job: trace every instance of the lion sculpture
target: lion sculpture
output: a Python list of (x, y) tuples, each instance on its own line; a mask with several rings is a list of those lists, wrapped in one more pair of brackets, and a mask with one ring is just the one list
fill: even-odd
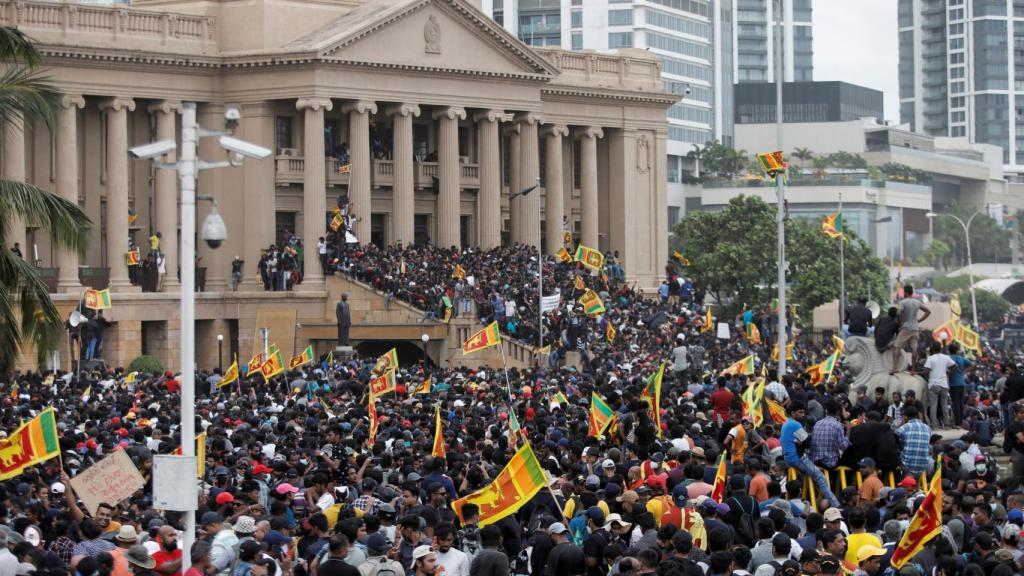
[(881, 353), (876, 349), (873, 338), (850, 336), (845, 340), (843, 354), (852, 378), (849, 388), (850, 402), (856, 402), (856, 391), (861, 385), (866, 386), (869, 398), (877, 387), (885, 388), (885, 399), (891, 401), (891, 392), (897, 390), (904, 394), (909, 390), (913, 390), (920, 401), (927, 405), (926, 383), (921, 377), (911, 374), (906, 371), (910, 364), (909, 353), (901, 350), (896, 373), (890, 375), (893, 359), (891, 348)]

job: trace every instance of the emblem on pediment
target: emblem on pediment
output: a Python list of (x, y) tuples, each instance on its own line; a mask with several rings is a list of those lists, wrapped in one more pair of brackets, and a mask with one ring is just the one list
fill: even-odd
[(441, 29), (439, 24), (435, 15), (430, 15), (425, 23), (423, 32), (425, 44), (424, 51), (429, 54), (441, 54)]

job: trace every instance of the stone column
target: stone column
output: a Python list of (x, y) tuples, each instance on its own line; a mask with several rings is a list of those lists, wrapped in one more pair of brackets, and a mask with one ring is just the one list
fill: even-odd
[[(354, 203), (354, 214), (359, 219), (355, 224), (355, 234), (361, 244), (367, 244), (370, 240), (371, 200), (370, 190), (371, 186), (371, 158), (369, 128), (369, 115), (378, 113), (375, 102), (364, 100), (346, 102), (342, 107), (342, 111), (348, 114), (350, 130), (349, 137), (351, 169), (348, 191), (350, 201)], [(321, 133), (320, 138), (322, 143), (323, 137)]]
[(466, 118), (465, 109), (458, 107), (444, 107), (434, 111), (433, 118), (439, 121), (438, 139), (439, 177), (440, 189), (437, 207), (437, 237), (434, 244), (441, 247), (461, 246), (460, 229), (460, 191), (461, 169), (459, 162), (459, 152), (458, 129), (459, 121)]
[(553, 255), (563, 246), (562, 233), (562, 223), (564, 211), (563, 182), (563, 157), (562, 153), (563, 137), (568, 135), (568, 127), (563, 124), (547, 125), (542, 133), (546, 136), (545, 147), (546, 158), (545, 175), (545, 231), (547, 242), (547, 253)]
[(414, 218), (415, 210), (414, 199), (415, 179), (413, 149), (413, 118), (419, 116), (421, 112), (418, 105), (402, 103), (388, 107), (386, 111), (388, 115), (393, 117), (393, 206), (392, 210), (395, 242), (410, 247), (414, 242)]
[[(62, 198), (77, 205), (79, 197), (78, 129), (78, 110), (84, 108), (85, 100), (80, 96), (63, 96), (56, 139), (56, 192)], [(59, 274), (58, 279), (58, 290), (62, 292), (79, 292), (82, 288), (78, 275), (79, 254), (72, 250), (61, 249), (58, 253)]]
[(303, 198), (303, 244), (305, 248), (304, 274), (301, 286), (308, 288), (322, 288), (324, 275), (316, 253), (317, 240), (326, 234), (326, 162), (324, 134), (324, 112), (333, 109), (333, 104), (329, 98), (301, 98), (296, 101), (297, 110), (304, 111), (304, 146), (303, 151), (304, 163)]
[(512, 243), (521, 242), (521, 219), (519, 215), (519, 201), (511, 199), (511, 195), (517, 193), (522, 189), (521, 174), (521, 137), (518, 123), (513, 123), (509, 128), (509, 144), (510, 166), (509, 171), (510, 175), (509, 184), (509, 208), (510, 224), (509, 235)]
[[(276, 206), (275, 163), (272, 158), (259, 161), (246, 161), (243, 165), (243, 181), (245, 216), (243, 223), (244, 239), (241, 255), (245, 262), (241, 291), (263, 291), (258, 284), (259, 278), (258, 263), (262, 250), (274, 243)], [(275, 150), (275, 103), (271, 101), (242, 102), (241, 137), (248, 141)]]
[(133, 288), (130, 283), (125, 257), (128, 247), (128, 189), (129, 185), (127, 148), (128, 144), (127, 112), (135, 110), (135, 101), (127, 97), (112, 97), (101, 102), (100, 107), (107, 115), (106, 153), (107, 157), (106, 243), (107, 263), (109, 270), (109, 286), (114, 291), (127, 291)]
[[(3, 178), (9, 181), (25, 183), (26, 179), (25, 144), (24, 119), (18, 115), (13, 115), (3, 125), (3, 146), (2, 150)], [(19, 215), (15, 214), (11, 217), (9, 229), (4, 240), (6, 249), (11, 249), (17, 242), (26, 261), (32, 261), (32, 251), (26, 244), (26, 225)]]
[[(163, 280), (164, 291), (176, 291), (181, 289), (177, 274), (179, 259), (178, 219), (180, 210), (178, 202), (178, 173), (172, 170), (156, 169), (154, 192), (155, 196), (156, 228), (161, 234), (160, 249), (164, 256), (166, 273)], [(148, 106), (148, 110), (156, 116), (156, 140), (176, 140), (176, 128), (178, 124), (178, 115), (181, 110), (181, 102), (166, 100)], [(176, 161), (176, 154), (172, 152), (164, 156), (164, 161), (170, 163)]]
[(501, 242), (501, 162), (499, 140), (499, 122), (505, 114), (499, 110), (485, 110), (474, 115), (474, 119), (477, 123), (479, 150), (480, 174), (480, 189), (478, 199), (478, 242), (481, 248), (488, 249), (499, 246)]
[[(539, 174), (539, 140), (538, 135), (539, 125), (543, 123), (543, 119), (535, 113), (521, 113), (516, 116), (516, 120), (520, 127), (521, 162), (520, 169), (521, 189), (526, 189), (538, 184)], [(528, 194), (520, 197), (516, 200), (519, 204), (519, 215), (522, 222), (519, 228), (522, 243), (540, 248), (540, 215), (541, 195), (539, 190), (534, 190)]]
[(598, 249), (599, 243), (598, 233), (599, 227), (598, 194), (597, 145), (597, 139), (603, 137), (603, 130), (598, 127), (587, 127), (579, 131), (578, 136), (581, 141), (581, 242), (587, 247)]

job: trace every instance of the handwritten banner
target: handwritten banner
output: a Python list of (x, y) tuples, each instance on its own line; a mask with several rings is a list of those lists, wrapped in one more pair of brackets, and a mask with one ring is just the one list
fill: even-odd
[(119, 449), (71, 479), (72, 487), (91, 515), (95, 516), (99, 503), (114, 505), (130, 497), (146, 483), (125, 451)]

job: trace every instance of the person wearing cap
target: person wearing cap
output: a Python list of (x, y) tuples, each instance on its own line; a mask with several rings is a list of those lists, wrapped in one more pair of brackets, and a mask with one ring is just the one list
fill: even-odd
[(170, 525), (162, 525), (157, 530), (156, 540), (159, 545), (159, 550), (151, 555), (155, 562), (154, 568), (157, 573), (167, 576), (181, 576), (182, 556), (182, 550), (178, 547), (177, 534), (176, 530)]
[(112, 576), (127, 576), (130, 574), (128, 564), (124, 557), (124, 553), (130, 548), (138, 544), (139, 537), (134, 525), (127, 524), (122, 526), (114, 540), (116, 547), (110, 553), (114, 559), (114, 566), (112, 572)]
[(127, 573), (137, 576), (154, 576), (156, 573), (152, 571), (156, 563), (147, 553), (144, 546), (137, 544), (124, 550), (123, 558), (127, 567)]
[(863, 505), (875, 505), (879, 499), (883, 485), (878, 475), (874, 458), (866, 457), (861, 459), (858, 463), (862, 478), (862, 482), (859, 489), (858, 500), (858, 504)]
[(854, 554), (858, 568), (853, 574), (856, 576), (874, 576), (880, 572), (881, 565), (881, 561), (887, 552), (883, 547), (867, 544), (858, 548)]
[(376, 481), (371, 477), (364, 477), (361, 487), (362, 493), (352, 504), (353, 509), (362, 511), (364, 515), (372, 514), (377, 515), (379, 511), (380, 501), (374, 495), (377, 485)]
[(882, 548), (882, 543), (878, 537), (874, 534), (866, 531), (867, 518), (865, 509), (861, 507), (854, 507), (848, 511), (848, 518), (850, 532), (847, 538), (847, 551), (845, 557), (848, 562), (860, 562), (858, 551), (863, 547), (869, 546), (876, 548)]
[(571, 541), (568, 529), (562, 522), (555, 522), (548, 526), (548, 532), (555, 545), (549, 554), (545, 570), (543, 576), (581, 576), (587, 572), (586, 558), (583, 550)]
[(373, 576), (377, 574), (393, 574), (400, 576), (406, 573), (401, 563), (388, 557), (389, 552), (393, 549), (392, 544), (383, 534), (377, 532), (367, 536), (366, 541), (368, 559), (357, 568), (362, 576)]
[(818, 551), (814, 549), (804, 549), (799, 558), (799, 562), (802, 574), (813, 576), (817, 575), (820, 571), (820, 565), (822, 557)]
[(606, 515), (600, 507), (592, 506), (585, 511), (586, 525), (589, 532), (583, 544), (583, 550), (589, 574), (594, 574), (600, 571), (604, 565), (604, 549), (610, 541), (610, 535), (604, 527)]
[(239, 541), (233, 530), (226, 525), (223, 516), (217, 512), (211, 511), (203, 514), (199, 522), (199, 526), (206, 536), (211, 539), (210, 561), (213, 568), (220, 576), (230, 576), (230, 569), (238, 555), (236, 551)]
[(811, 477), (819, 491), (820, 496), (828, 499), (832, 506), (840, 507), (841, 504), (829, 487), (827, 480), (808, 455), (803, 454), (803, 448), (809, 436), (801, 421), (807, 416), (805, 406), (799, 402), (792, 402), (789, 407), (789, 418), (782, 426), (780, 434), (780, 441), (785, 462), (789, 467), (794, 468)]
[(823, 576), (839, 575), (842, 570), (842, 564), (839, 559), (832, 555), (823, 555), (819, 561), (820, 575)]
[(413, 562), (414, 576), (435, 576), (436, 567), (436, 555), (429, 545), (420, 545), (413, 550), (412, 554)]

